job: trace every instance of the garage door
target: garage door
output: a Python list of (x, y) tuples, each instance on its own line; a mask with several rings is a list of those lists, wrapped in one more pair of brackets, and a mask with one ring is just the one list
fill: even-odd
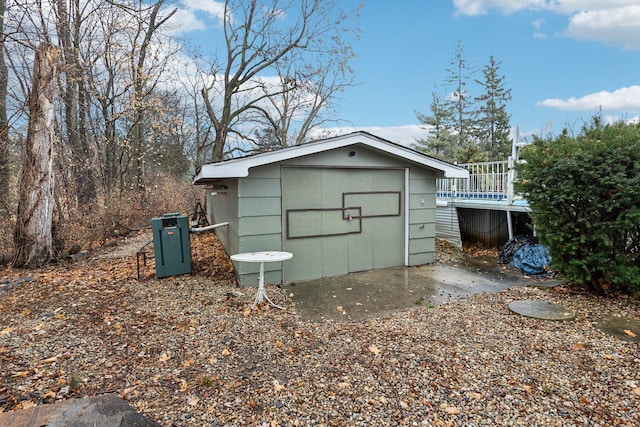
[(405, 248), (404, 191), (405, 171), (398, 169), (350, 169), (285, 167), (283, 171), (283, 189), (282, 193), (284, 250), (294, 253), (294, 260), (285, 266), (285, 281), (301, 281), (362, 271), (403, 265)]

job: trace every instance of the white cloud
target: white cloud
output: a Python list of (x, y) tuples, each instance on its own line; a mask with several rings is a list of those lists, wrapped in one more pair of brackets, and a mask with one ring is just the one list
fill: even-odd
[[(520, 10), (529, 9), (537, 10), (547, 8), (547, 1), (543, 0), (453, 0), (456, 15), (474, 16), (486, 14), (489, 9), (497, 9), (506, 14), (514, 13)], [(555, 3), (562, 3), (562, 1), (554, 2)]]
[(564, 34), (577, 39), (592, 40), (606, 43), (623, 47), (630, 50), (640, 50), (640, 5), (635, 5), (604, 10), (588, 11), (579, 12), (571, 17), (567, 28)]
[(592, 11), (612, 9), (628, 6), (633, 6), (638, 4), (638, 0), (453, 0), (456, 14), (461, 15), (473, 16), (485, 14), (491, 9), (496, 9), (503, 13), (508, 14), (524, 10), (545, 10), (560, 14), (569, 15), (583, 11)]
[(560, 109), (570, 111), (594, 111), (598, 109), (629, 112), (631, 111), (635, 112), (640, 111), (640, 86), (636, 85), (615, 90), (614, 92), (602, 91), (577, 98), (573, 97), (566, 99), (553, 98), (540, 101), (535, 105)]
[(204, 12), (210, 15), (210, 17), (215, 18), (219, 20), (223, 20), (224, 16), (224, 11), (225, 7), (224, 0), (223, 2), (212, 0), (182, 0), (182, 4), (184, 5), (187, 10)]
[(170, 21), (173, 31), (178, 34), (188, 31), (199, 30), (205, 30), (206, 26), (202, 20), (198, 19), (192, 10), (182, 9), (178, 9), (174, 15), (172, 16)]
[[(567, 28), (561, 34), (578, 39), (596, 41), (622, 47), (631, 50), (640, 50), (640, 6), (637, 0), (453, 0), (456, 15), (476, 16), (486, 14), (489, 10), (494, 9), (506, 14), (510, 14), (520, 11), (548, 11), (558, 14), (568, 16)], [(534, 20), (535, 38), (544, 38), (542, 33), (538, 29), (540, 24)]]
[(416, 143), (416, 139), (426, 139), (429, 135), (429, 130), (420, 125), (402, 125), (400, 126), (378, 127), (377, 126), (363, 127), (339, 127), (325, 128), (317, 130), (318, 134), (325, 138), (327, 133), (333, 136), (341, 135), (351, 133), (357, 131), (364, 131), (372, 134), (376, 136), (404, 146), (409, 147)]
[(213, 0), (182, 0), (177, 11), (171, 18), (171, 24), (174, 32), (177, 34), (193, 31), (201, 31), (207, 29), (207, 22), (213, 20), (217, 22), (222, 22), (224, 15), (224, 3)]

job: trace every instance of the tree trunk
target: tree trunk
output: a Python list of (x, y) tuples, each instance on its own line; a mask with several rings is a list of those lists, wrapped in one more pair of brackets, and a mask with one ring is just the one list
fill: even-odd
[(29, 108), (30, 112), (27, 139), (25, 147), (16, 226), (14, 237), (15, 253), (13, 263), (15, 267), (35, 268), (43, 265), (53, 259), (53, 212), (55, 183), (53, 166), (54, 162), (55, 120), (54, 100), (60, 54), (60, 48), (43, 43), (36, 51), (32, 79), (32, 88), (29, 97)]
[[(8, 154), (9, 150), (8, 124), (7, 113), (7, 100), (8, 72), (5, 60), (5, 50), (4, 41), (5, 37), (3, 36), (0, 41), (0, 215), (4, 215), (4, 211), (8, 211), (9, 177), (10, 177), (9, 168), (9, 158)], [(0, 34), (4, 34), (4, 19), (6, 4), (6, 0), (0, 0)]]

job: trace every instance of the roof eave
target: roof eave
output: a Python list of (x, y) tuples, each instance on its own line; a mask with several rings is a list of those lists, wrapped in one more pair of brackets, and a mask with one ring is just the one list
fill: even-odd
[(444, 161), (424, 155), (411, 149), (363, 132), (356, 132), (351, 134), (330, 138), (320, 141), (243, 158), (233, 159), (227, 161), (202, 165), (199, 172), (194, 178), (193, 183), (198, 184), (210, 179), (239, 178), (248, 177), (250, 168), (278, 162), (357, 144), (362, 144), (394, 156), (400, 157), (419, 165), (441, 171), (446, 178), (467, 178), (469, 174), (467, 170)]

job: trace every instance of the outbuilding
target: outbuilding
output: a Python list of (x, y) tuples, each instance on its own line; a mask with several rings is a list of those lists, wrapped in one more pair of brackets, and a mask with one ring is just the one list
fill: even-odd
[[(207, 214), (211, 223), (229, 222), (229, 226), (216, 228), (216, 234), (229, 254), (263, 251), (284, 251), (294, 253), (293, 259), (282, 263), (265, 264), (265, 282), (274, 284), (305, 281), (363, 271), (398, 266), (413, 266), (435, 262), (436, 178), (468, 177), (467, 170), (365, 132), (356, 132), (265, 153), (202, 165), (192, 182), (205, 186)], [(256, 264), (241, 263), (235, 265), (241, 287), (257, 286), (258, 268)]]

